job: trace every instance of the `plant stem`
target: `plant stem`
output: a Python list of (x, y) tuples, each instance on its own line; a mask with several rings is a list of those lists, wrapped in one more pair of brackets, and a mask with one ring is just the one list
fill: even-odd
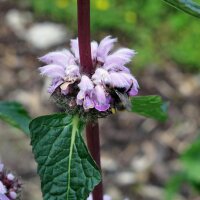
[(77, 0), (78, 4), (78, 31), (79, 49), (80, 59), (80, 63), (82, 67), (82, 71), (89, 75), (93, 72), (93, 65), (91, 55), (90, 36), (90, 0)]
[[(80, 63), (82, 67), (82, 72), (87, 74), (87, 75), (91, 76), (95, 69), (94, 69), (91, 56), (90, 35), (90, 0), (77, 0), (78, 8), (78, 39), (79, 45)], [(86, 134), (88, 147), (91, 154), (93, 158), (101, 170), (100, 155), (100, 145), (99, 132), (99, 128), (98, 121), (95, 122), (97, 123), (88, 123), (86, 127)], [(102, 181), (100, 184), (96, 186), (92, 194), (93, 194), (93, 200), (103, 200), (103, 186)]]
[[(88, 147), (93, 158), (99, 167), (100, 168), (101, 168), (100, 155), (100, 145), (99, 130), (99, 126), (98, 121), (95, 123), (88, 123), (86, 127), (86, 134)], [(96, 186), (93, 192), (93, 200), (103, 200), (103, 186), (102, 181), (100, 184)]]

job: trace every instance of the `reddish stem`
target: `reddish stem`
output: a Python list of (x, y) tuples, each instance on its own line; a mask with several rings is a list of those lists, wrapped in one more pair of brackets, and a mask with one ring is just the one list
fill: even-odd
[[(100, 145), (99, 130), (99, 126), (98, 121), (95, 123), (88, 123), (86, 127), (86, 134), (88, 147), (93, 158), (101, 170), (100, 153)], [(102, 182), (98, 185), (97, 185), (93, 191), (93, 200), (103, 200), (103, 186)]]
[[(91, 56), (90, 35), (90, 0), (77, 0), (78, 6), (78, 37), (79, 45), (80, 63), (82, 67), (82, 72), (88, 74), (89, 76), (93, 73), (93, 69), (94, 70)], [(100, 147), (99, 132), (99, 128), (98, 121), (95, 123), (88, 123), (86, 127), (86, 134), (88, 147), (91, 154), (93, 158), (101, 170), (100, 155)], [(103, 200), (103, 188), (102, 181), (100, 184), (96, 186), (92, 194), (93, 194), (93, 200)]]
[(90, 36), (90, 0), (77, 0), (78, 2), (78, 34), (79, 46), (80, 62), (82, 67), (83, 67), (82, 71), (88, 74), (91, 74), (93, 70), (93, 67), (91, 55)]

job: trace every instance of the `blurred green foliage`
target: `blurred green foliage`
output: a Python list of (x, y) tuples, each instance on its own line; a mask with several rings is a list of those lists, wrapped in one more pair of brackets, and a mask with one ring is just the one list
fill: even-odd
[(163, 0), (165, 1), (169, 4), (176, 8), (181, 10), (193, 16), (200, 18), (200, 4), (197, 2), (195, 2), (200, 0), (192, 1), (194, 0)]
[[(194, 18), (169, 6), (161, 0), (142, 0), (138, 1), (126, 0), (91, 0), (91, 25), (93, 37), (95, 39), (100, 39), (102, 35), (109, 34), (119, 37), (120, 42), (127, 44), (130, 48), (134, 48), (139, 54), (135, 59), (135, 65), (140, 69), (152, 64), (162, 66), (163, 62), (170, 61), (177, 63), (186, 70), (199, 70), (200, 68), (199, 56), (200, 48), (200, 23), (199, 19)], [(68, 27), (75, 31), (77, 30), (76, 17), (76, 0), (29, 0), (31, 3), (37, 16), (42, 16), (45, 18), (66, 23)]]
[(168, 183), (166, 187), (165, 195), (165, 199), (168, 200), (176, 200), (177, 198), (177, 194), (180, 188), (186, 184), (190, 186), (196, 193), (200, 194), (200, 137), (199, 137), (185, 150), (180, 157), (181, 167), (182, 165), (182, 171), (172, 176)]

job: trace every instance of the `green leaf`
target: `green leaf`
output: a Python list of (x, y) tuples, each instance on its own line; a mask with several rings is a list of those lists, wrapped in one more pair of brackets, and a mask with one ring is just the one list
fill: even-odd
[(81, 133), (84, 125), (77, 116), (72, 117), (65, 114), (57, 114), (53, 115), (40, 117), (33, 120), (30, 125), (31, 141), (35, 158), (38, 164), (38, 172), (40, 176), (43, 195), (44, 200), (86, 200), (89, 194), (100, 181), (101, 179), (101, 175), (98, 168), (89, 153), (82, 137)]
[(29, 124), (31, 119), (30, 118), (27, 112), (23, 107), (22, 105), (16, 102), (12, 102), (0, 101), (0, 119), (19, 129), (20, 129), (28, 135), (29, 133)]
[(178, 199), (177, 196), (178, 192), (180, 189), (182, 185), (186, 180), (187, 182), (187, 179), (184, 173), (181, 172), (171, 177), (169, 181), (167, 182), (164, 192), (164, 199), (167, 200), (174, 200)]
[(200, 149), (200, 138), (199, 138), (182, 154), (181, 159), (181, 160), (183, 167), (184, 172), (187, 174), (189, 179), (195, 182), (196, 182), (200, 183)]
[(164, 102), (163, 101), (160, 96), (139, 96), (131, 98), (132, 110), (132, 112), (134, 112), (143, 116), (155, 119), (159, 121), (166, 121), (168, 117), (167, 113), (168, 103)]
[(192, 0), (163, 0), (166, 2), (174, 7), (175, 7), (187, 13), (196, 17), (200, 18), (200, 4), (197, 3)]

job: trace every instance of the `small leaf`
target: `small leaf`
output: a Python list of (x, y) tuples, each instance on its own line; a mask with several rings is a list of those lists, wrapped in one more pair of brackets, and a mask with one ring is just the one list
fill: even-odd
[(183, 167), (184, 172), (188, 175), (188, 178), (192, 181), (200, 183), (200, 149), (200, 138), (199, 138), (182, 154), (181, 159), (181, 160)]
[(164, 195), (164, 199), (167, 200), (176, 200), (177, 198), (178, 191), (179, 191), (181, 187), (184, 182), (187, 182), (187, 178), (184, 173), (180, 172), (181, 173), (178, 173), (170, 178), (170, 179), (167, 183), (166, 187), (165, 188)]
[(134, 112), (143, 116), (155, 119), (161, 121), (166, 121), (168, 117), (167, 113), (168, 103), (164, 102), (163, 101), (160, 96), (139, 96), (131, 98), (132, 110), (132, 112)]
[(1, 101), (0, 104), (0, 119), (19, 129), (20, 129), (28, 135), (29, 133), (29, 124), (31, 119), (28, 114), (26, 110), (24, 109), (22, 105), (16, 102), (11, 102)]
[(175, 7), (187, 13), (196, 17), (200, 18), (200, 5), (192, 0), (163, 0), (166, 2), (174, 7)]
[(78, 117), (67, 116), (66, 114), (57, 114), (53, 115), (40, 117), (33, 120), (30, 125), (31, 141), (35, 158), (38, 164), (38, 172), (40, 176), (43, 195), (43, 200), (86, 200), (89, 194), (100, 181), (101, 179), (101, 175), (98, 168), (89, 153), (82, 137), (81, 134), (84, 124), (80, 121)]

